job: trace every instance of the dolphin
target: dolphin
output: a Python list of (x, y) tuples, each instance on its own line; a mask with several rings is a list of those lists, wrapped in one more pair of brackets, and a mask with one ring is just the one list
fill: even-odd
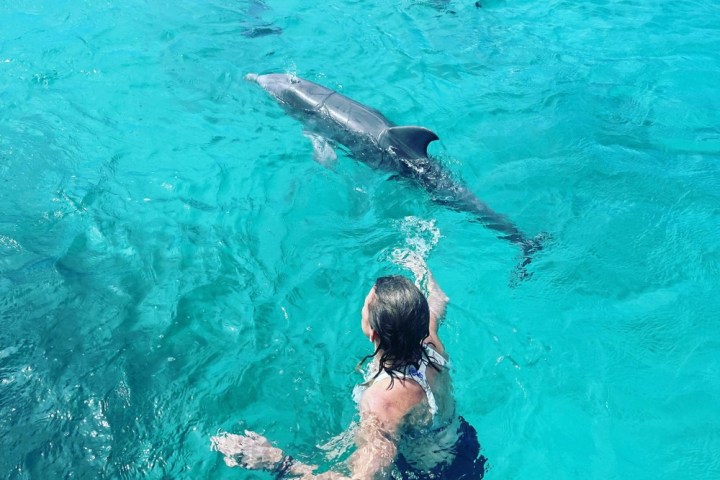
[(523, 275), (524, 267), (531, 262), (531, 254), (542, 248), (542, 235), (532, 239), (528, 237), (503, 215), (494, 211), (461, 183), (455, 180), (450, 172), (439, 162), (432, 159), (427, 152), (428, 145), (439, 138), (432, 130), (419, 126), (397, 126), (378, 111), (355, 101), (335, 91), (310, 81), (287, 74), (270, 74), (260, 75), (251, 73), (245, 76), (246, 80), (256, 82), (279, 102), (291, 115), (300, 120), (311, 133), (314, 147), (318, 148), (318, 139), (328, 139), (333, 142), (345, 146), (353, 157), (375, 168), (396, 173), (415, 182), (429, 193), (433, 201), (458, 211), (468, 212), (480, 222), (497, 233), (497, 237), (517, 245), (522, 249), (523, 259), (518, 268)]

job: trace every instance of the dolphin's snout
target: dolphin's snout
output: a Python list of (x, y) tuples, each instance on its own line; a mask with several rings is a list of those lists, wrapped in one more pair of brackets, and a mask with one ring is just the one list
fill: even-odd
[(244, 79), (255, 82), (272, 95), (279, 98), (291, 85), (293, 83), (290, 76), (286, 74), (264, 74), (260, 75), (251, 73), (246, 75)]

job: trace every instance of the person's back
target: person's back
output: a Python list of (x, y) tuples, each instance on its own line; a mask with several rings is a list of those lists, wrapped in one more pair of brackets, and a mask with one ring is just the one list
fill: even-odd
[[(453, 447), (457, 442), (457, 420), (448, 361), (428, 344), (427, 348), (431, 351), (433, 366), (428, 363), (421, 365), (420, 369), (410, 368), (405, 371), (400, 371), (396, 380), (382, 374), (370, 382), (362, 394), (360, 401), (360, 411), (366, 415), (379, 417), (377, 412), (386, 412), (401, 419), (396, 433), (398, 444), (398, 457), (416, 470), (429, 470), (443, 463), (452, 463), (455, 455)], [(377, 367), (371, 364), (370, 373)], [(387, 413), (378, 413), (387, 418)]]

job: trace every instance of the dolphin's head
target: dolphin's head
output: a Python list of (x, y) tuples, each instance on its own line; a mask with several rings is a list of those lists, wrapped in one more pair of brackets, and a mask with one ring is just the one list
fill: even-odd
[(276, 98), (281, 99), (284, 97), (284, 93), (291, 89), (292, 86), (300, 82), (298, 78), (292, 75), (286, 74), (273, 74), (259, 75), (251, 73), (244, 78), (249, 81), (253, 81), (259, 84), (264, 89)]

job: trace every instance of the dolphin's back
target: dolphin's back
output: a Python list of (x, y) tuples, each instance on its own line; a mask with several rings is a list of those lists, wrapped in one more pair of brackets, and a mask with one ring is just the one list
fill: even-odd
[(395, 125), (378, 111), (353, 100), (333, 90), (304, 79), (294, 79), (288, 88), (283, 91), (281, 100), (291, 108), (299, 109), (311, 114), (315, 113), (327, 118), (340, 125), (351, 132), (367, 135), (376, 138), (385, 130)]

